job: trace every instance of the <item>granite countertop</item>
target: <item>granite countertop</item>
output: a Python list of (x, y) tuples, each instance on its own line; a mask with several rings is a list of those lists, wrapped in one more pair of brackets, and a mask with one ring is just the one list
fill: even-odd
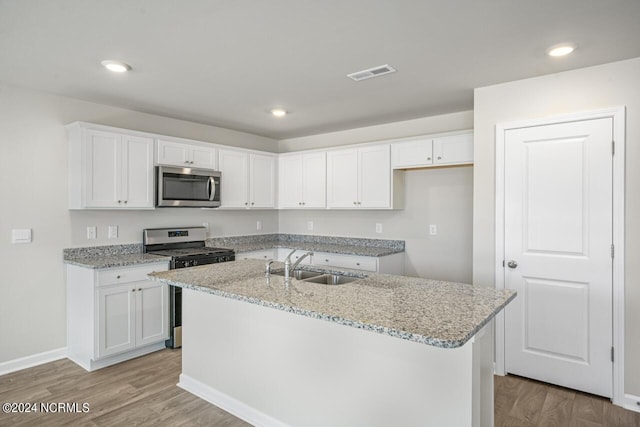
[(169, 258), (167, 257), (142, 253), (137, 253), (133, 254), (123, 254), (101, 255), (90, 257), (65, 257), (64, 260), (65, 263), (87, 268), (95, 269), (99, 269), (130, 266), (141, 264), (157, 263), (163, 261), (168, 262)]
[(124, 244), (122, 245), (115, 245), (73, 248), (68, 248), (63, 250), (63, 259), (64, 263), (92, 269), (99, 269), (130, 266), (168, 261), (168, 257), (153, 255), (142, 252), (142, 244)]
[[(242, 260), (162, 272), (156, 272), (149, 275), (151, 279), (172, 285), (234, 299), (392, 336), (399, 338), (443, 348), (454, 348), (462, 346), (516, 296), (514, 291), (478, 287), (457, 283), (416, 278), (367, 273), (366, 277), (341, 285), (324, 285), (292, 279), (288, 287), (282, 276), (274, 275), (267, 279), (264, 273), (264, 262), (259, 260)], [(305, 270), (328, 271), (325, 267), (308, 266)], [(342, 271), (347, 274), (362, 277), (362, 272)], [(276, 271), (283, 264), (275, 262), (271, 270)]]
[(284, 248), (318, 252), (365, 256), (377, 257), (389, 255), (397, 253), (404, 252), (404, 249), (347, 245), (306, 242), (284, 242), (273, 240), (275, 241), (264, 241), (260, 242), (228, 245), (227, 247), (233, 249), (238, 253), (277, 248)]
[(223, 247), (233, 249), (238, 253), (277, 248), (285, 248), (319, 252), (378, 257), (405, 252), (405, 242), (400, 240), (393, 240), (328, 236), (302, 235), (281, 233), (279, 234), (237, 236), (207, 239), (206, 245), (213, 247)]

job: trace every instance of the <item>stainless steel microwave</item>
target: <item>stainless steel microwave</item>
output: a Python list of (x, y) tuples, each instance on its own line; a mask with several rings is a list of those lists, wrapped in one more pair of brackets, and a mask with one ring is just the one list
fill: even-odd
[(158, 166), (157, 169), (156, 192), (156, 206), (161, 207), (205, 207), (214, 208), (220, 206), (220, 188), (221, 172), (204, 169)]

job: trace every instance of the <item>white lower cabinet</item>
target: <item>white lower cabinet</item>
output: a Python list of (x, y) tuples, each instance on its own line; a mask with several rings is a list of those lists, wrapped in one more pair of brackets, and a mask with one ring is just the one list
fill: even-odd
[(150, 272), (167, 270), (168, 262), (148, 265), (98, 270), (71, 265), (67, 265), (67, 337), (68, 357), (88, 371), (97, 369), (154, 351), (164, 348), (164, 341), (168, 338), (169, 322), (168, 285), (148, 280), (146, 276)]
[(377, 257), (371, 256), (352, 255), (331, 253), (315, 252), (311, 264), (339, 268), (368, 271), (386, 274), (400, 275), (404, 274), (404, 253), (400, 253)]

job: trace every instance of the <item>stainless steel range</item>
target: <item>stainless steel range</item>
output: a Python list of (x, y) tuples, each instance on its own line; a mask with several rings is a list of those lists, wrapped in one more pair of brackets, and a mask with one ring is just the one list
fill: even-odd
[[(156, 228), (143, 230), (143, 252), (170, 257), (170, 269), (176, 269), (235, 260), (235, 253), (232, 249), (205, 247), (206, 227), (184, 227), (182, 228)], [(181, 346), (182, 328), (182, 288), (170, 286), (169, 292), (170, 298), (170, 337), (166, 342), (167, 347), (177, 348)]]

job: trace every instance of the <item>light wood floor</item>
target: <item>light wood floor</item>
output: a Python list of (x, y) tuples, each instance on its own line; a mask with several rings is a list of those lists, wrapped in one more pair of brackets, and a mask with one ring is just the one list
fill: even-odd
[[(65, 413), (45, 414), (41, 413), (9, 414), (0, 413), (0, 426), (195, 426), (199, 425), (227, 427), (248, 426), (245, 422), (177, 387), (178, 376), (181, 368), (181, 351), (169, 349), (89, 373), (66, 359), (42, 365), (0, 377), (0, 402), (89, 402), (90, 411), (86, 413)], [(496, 427), (539, 426), (582, 426), (586, 427), (605, 426), (640, 427), (640, 415), (612, 405), (605, 399), (513, 376), (495, 378)]]
[(494, 378), (495, 390), (495, 427), (541, 426), (584, 427), (613, 426), (640, 427), (640, 413), (629, 411), (614, 405), (607, 399), (524, 378), (514, 376), (496, 377)]

